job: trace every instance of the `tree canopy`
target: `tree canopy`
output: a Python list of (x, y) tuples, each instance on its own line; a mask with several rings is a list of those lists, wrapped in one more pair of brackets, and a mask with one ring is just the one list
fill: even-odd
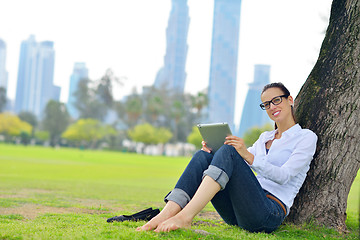
[(44, 130), (48, 131), (50, 135), (50, 142), (53, 147), (58, 142), (61, 135), (64, 130), (65, 130), (69, 123), (70, 118), (65, 105), (62, 103), (52, 100), (50, 100), (47, 104), (45, 108), (44, 114), (43, 125)]
[(158, 128), (155, 127), (148, 123), (138, 125), (128, 131), (128, 134), (131, 139), (136, 142), (141, 142), (145, 144), (154, 144), (165, 143), (169, 141), (172, 137), (172, 133), (167, 129), (162, 127)]
[(19, 117), (10, 113), (0, 113), (0, 133), (10, 136), (19, 136), (22, 132), (26, 133), (30, 135), (32, 131), (32, 127), (29, 123), (22, 121), (21, 121)]
[(89, 145), (94, 148), (96, 142), (102, 139), (106, 136), (116, 135), (117, 133), (115, 129), (110, 126), (102, 124), (99, 120), (95, 119), (79, 119), (78, 121), (70, 125), (62, 135), (63, 138), (77, 143), (79, 144), (84, 143), (85, 145)]

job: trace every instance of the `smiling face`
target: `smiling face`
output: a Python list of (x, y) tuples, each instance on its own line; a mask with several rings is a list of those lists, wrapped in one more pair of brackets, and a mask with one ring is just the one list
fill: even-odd
[[(282, 97), (281, 100), (282, 100), (280, 104), (276, 105), (272, 103), (270, 103), (270, 108), (266, 110), (267, 113), (270, 118), (274, 121), (278, 123), (285, 121), (293, 121), (293, 119), (291, 109), (291, 105), (293, 105), (293, 99), (290, 95), (289, 97)], [(274, 99), (274, 98), (285, 94), (280, 88), (276, 87), (272, 87), (263, 92), (261, 96), (261, 101), (264, 102), (270, 101)]]

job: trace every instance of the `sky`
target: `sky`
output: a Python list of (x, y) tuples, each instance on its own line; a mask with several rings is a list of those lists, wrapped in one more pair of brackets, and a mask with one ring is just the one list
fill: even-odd
[[(98, 80), (110, 67), (116, 76), (125, 78), (123, 86), (115, 89), (115, 98), (120, 99), (131, 92), (135, 87), (140, 93), (143, 86), (153, 85), (158, 70), (163, 66), (166, 47), (166, 30), (171, 7), (171, 0), (29, 0), (0, 0), (0, 36), (7, 44), (6, 68), (9, 73), (8, 86), (8, 97), (14, 100), (15, 94), (21, 41), (28, 39), (30, 35), (34, 35), (37, 41), (54, 41), (55, 59), (54, 84), (61, 87), (61, 102), (67, 102), (70, 77), (75, 62), (85, 62), (89, 70), (89, 79)], [(267, 64), (271, 66), (270, 75), (270, 82), (283, 82), (295, 98), (310, 73), (317, 59), (327, 26), (332, 0), (242, 0), (240, 27), (235, 124), (239, 124), (241, 113), (249, 83), (253, 82), (254, 64)], [(188, 0), (190, 20), (188, 39), (189, 47), (186, 66), (187, 77), (185, 91), (191, 93), (195, 93), (208, 87), (210, 67), (212, 29), (214, 0)]]

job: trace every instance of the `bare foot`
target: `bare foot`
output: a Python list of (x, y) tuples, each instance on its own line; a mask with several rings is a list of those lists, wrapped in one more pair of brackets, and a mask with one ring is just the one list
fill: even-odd
[(136, 231), (149, 231), (154, 229), (158, 227), (159, 224), (169, 219), (174, 216), (179, 212), (181, 211), (181, 209), (179, 205), (174, 202), (170, 201), (169, 201), (161, 212), (156, 216), (144, 225), (140, 227), (137, 228)]
[(190, 228), (191, 226), (191, 222), (192, 220), (182, 216), (183, 214), (180, 213), (173, 217), (159, 224), (155, 230), (155, 232), (167, 232), (175, 230), (181, 228)]

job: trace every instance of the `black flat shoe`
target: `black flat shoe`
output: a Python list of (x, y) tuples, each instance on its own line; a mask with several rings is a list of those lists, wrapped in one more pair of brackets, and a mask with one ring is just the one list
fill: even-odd
[(117, 216), (107, 219), (107, 222), (111, 222), (116, 221), (120, 222), (127, 221), (134, 221), (143, 220), (148, 221), (160, 213), (160, 211), (159, 209), (155, 209), (150, 208), (143, 210), (132, 215), (125, 215)]

